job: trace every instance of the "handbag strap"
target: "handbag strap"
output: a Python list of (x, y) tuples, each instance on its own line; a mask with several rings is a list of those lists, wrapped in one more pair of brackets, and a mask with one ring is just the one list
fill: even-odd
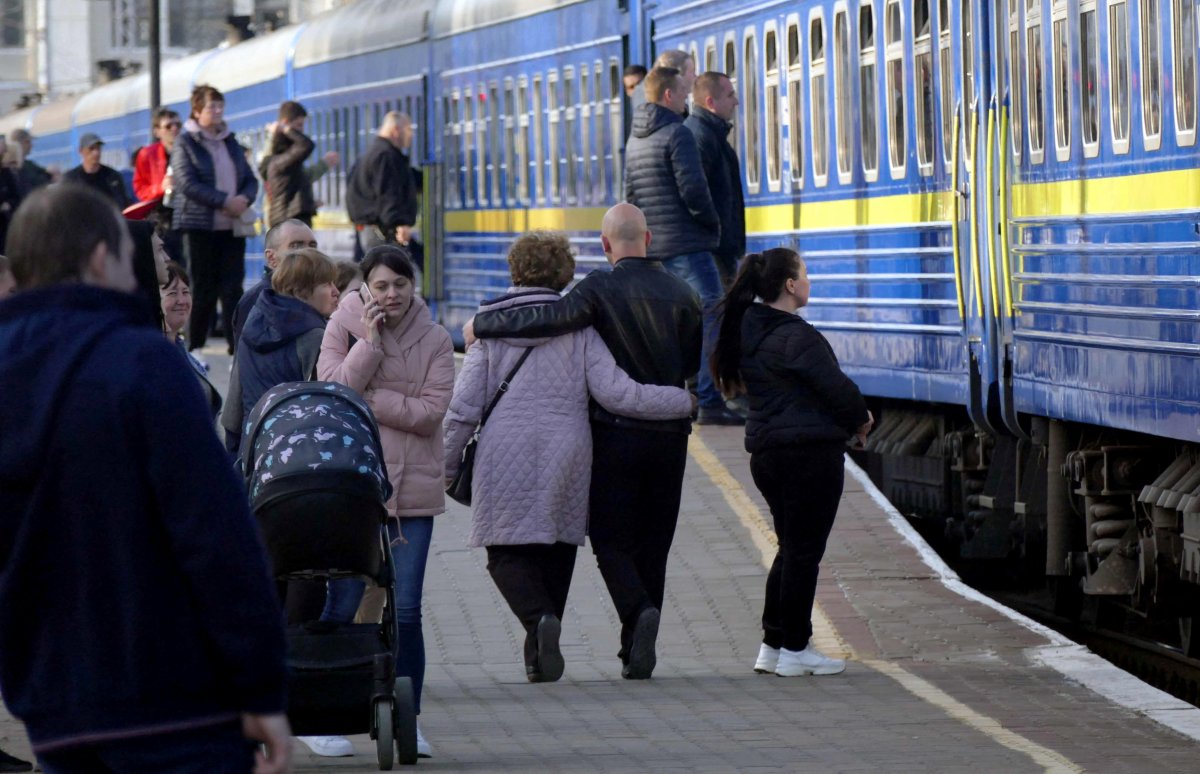
[(507, 375), (501, 382), (496, 393), (482, 415), (476, 428), (477, 432), (482, 427), (496, 406), (501, 397), (506, 393), (513, 379), (521, 367), (532, 351), (533, 347), (526, 347), (524, 352)]

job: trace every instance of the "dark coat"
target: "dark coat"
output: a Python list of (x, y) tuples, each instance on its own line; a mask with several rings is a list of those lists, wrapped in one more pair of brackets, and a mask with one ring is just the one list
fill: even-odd
[(235, 349), (240, 340), (243, 329), (251, 311), (264, 291), (271, 288), (271, 272), (269, 268), (264, 270), (264, 276), (254, 285), (243, 293), (236, 306), (233, 317), (234, 339)]
[(26, 291), (0, 303), (0, 554), (0, 689), (12, 713), (25, 723), (36, 753), (91, 741), (145, 735), (237, 719), (241, 712), (276, 713), (285, 709), (285, 648), (282, 614), (244, 488), (213, 430), (212, 416), (183, 353), (163, 336), (139, 297), (89, 286), (65, 285)]
[(311, 305), (297, 298), (281, 295), (268, 287), (262, 292), (248, 316), (240, 338), (221, 422), (226, 431), (226, 449), (234, 454), (238, 450), (245, 420), (263, 394), (279, 384), (316, 378), (315, 372), (326, 321)]
[(115, 169), (102, 164), (95, 173), (88, 173), (83, 169), (82, 165), (74, 167), (63, 174), (63, 182), (86, 185), (106, 197), (122, 210), (132, 204), (133, 200), (128, 191), (125, 180)]
[(48, 184), (53, 181), (51, 175), (41, 166), (29, 159), (25, 159), (17, 174), (22, 193), (26, 195), (40, 186)]
[(680, 116), (654, 103), (645, 103), (634, 116), (632, 135), (626, 146), (625, 181), (625, 199), (642, 210), (653, 235), (647, 256), (653, 259), (664, 260), (691, 253), (716, 251), (720, 240), (720, 222), (708, 188), (694, 136), (684, 125)]
[(746, 251), (744, 194), (742, 187), (742, 177), (737, 154), (726, 139), (732, 124), (703, 107), (696, 106), (684, 122), (696, 139), (701, 161), (713, 203), (720, 221), (720, 242), (715, 252), (719, 256), (740, 259)]
[(387, 238), (394, 234), (396, 226), (411, 226), (415, 224), (418, 208), (416, 178), (407, 155), (382, 137), (376, 137), (366, 151), (355, 163), (349, 174), (346, 192), (346, 203), (348, 215), (354, 224), (379, 226)]
[(311, 220), (317, 211), (312, 185), (313, 178), (303, 164), (313, 152), (315, 146), (312, 140), (301, 132), (292, 130), (280, 137), (273, 139), (272, 153), (262, 163), (261, 171), (266, 182), (269, 199), (266, 219), (269, 228), (292, 218), (303, 218)]
[[(680, 387), (699, 369), (702, 333), (700, 300), (687, 283), (671, 274), (658, 261), (625, 257), (612, 271), (598, 270), (590, 273), (556, 303), (477, 313), (472, 327), (477, 338), (535, 338), (558, 335), (594, 326), (618, 364), (635, 382)], [(591, 406), (591, 420), (622, 426), (689, 433), (691, 420), (645, 421), (616, 416), (594, 402)]]
[(815, 442), (848, 440), (868, 418), (866, 403), (854, 382), (842, 372), (832, 349), (822, 334), (801, 317), (755, 303), (747, 311), (742, 323), (740, 371), (746, 386), (750, 412), (746, 426), (745, 448), (751, 453), (770, 448)]
[[(224, 206), (228, 194), (217, 189), (213, 158), (200, 139), (198, 131), (183, 131), (179, 136), (171, 153), (170, 161), (173, 180), (173, 212), (172, 228), (178, 230), (213, 230), (214, 212)], [(258, 192), (258, 183), (253, 171), (245, 159), (243, 150), (232, 133), (227, 133), (223, 140), (237, 171), (236, 195), (242, 195), (253, 204)]]

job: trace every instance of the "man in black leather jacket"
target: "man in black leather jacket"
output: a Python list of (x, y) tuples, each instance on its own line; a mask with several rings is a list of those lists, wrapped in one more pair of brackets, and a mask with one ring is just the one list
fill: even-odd
[[(593, 551), (622, 623), (620, 657), (624, 664), (622, 675), (629, 679), (649, 679), (656, 663), (655, 644), (665, 589), (666, 564), (677, 521), (690, 426), (690, 420), (646, 421), (615, 416), (593, 402), (590, 408), (593, 450), (589, 530)], [(603, 248), (614, 270), (589, 273), (565, 298), (553, 304), (481, 313), (464, 329), (465, 338), (538, 337), (558, 335), (594, 326), (619, 364), (633, 379), (643, 383), (683, 387), (685, 380), (699, 368), (703, 320), (699, 300), (686, 283), (665, 270), (660, 262), (645, 258), (651, 237), (640, 209), (621, 203), (607, 212), (602, 227)]]

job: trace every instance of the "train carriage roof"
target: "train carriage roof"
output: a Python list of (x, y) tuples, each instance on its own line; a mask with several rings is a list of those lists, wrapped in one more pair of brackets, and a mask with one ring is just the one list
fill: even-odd
[(527, 16), (579, 3), (586, 0), (441, 0), (437, 5), (434, 23), (434, 35), (439, 38), (460, 32)]
[(46, 136), (70, 131), (72, 123), (72, 114), (76, 105), (80, 100), (80, 96), (70, 96), (44, 105), (35, 109), (31, 119), (31, 125), (30, 130), (34, 137)]
[(0, 117), (0, 134), (7, 136), (16, 129), (28, 129), (33, 114), (37, 108), (33, 107), (15, 111)]
[[(125, 115), (131, 112), (150, 109), (149, 100), (149, 73), (140, 73), (95, 88), (82, 95), (75, 110), (75, 122), (81, 125)], [(180, 58), (164, 61), (161, 70), (160, 87), (162, 104), (168, 104), (188, 101), (193, 84), (193, 77), (204, 60), (213, 54), (211, 50)]]
[(364, 0), (329, 11), (307, 23), (295, 46), (294, 67), (301, 68), (350, 56), (398, 46), (427, 38), (434, 0)]
[(264, 36), (258, 37), (218, 50), (200, 64), (195, 73), (194, 84), (210, 84), (225, 92), (231, 91), (280, 78), (285, 74), (288, 55), (300, 25), (291, 25)]

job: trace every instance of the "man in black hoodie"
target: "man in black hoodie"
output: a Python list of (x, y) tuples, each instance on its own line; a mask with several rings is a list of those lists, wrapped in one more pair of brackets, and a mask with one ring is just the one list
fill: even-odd
[[(260, 771), (284, 772), (290, 769), (289, 731), (285, 710), (285, 636), (266, 561), (242, 486), (212, 428), (211, 414), (183, 354), (161, 334), (143, 301), (133, 295), (132, 242), (115, 208), (100, 194), (76, 185), (39, 188), (19, 209), (11, 226), (9, 251), (20, 292), (0, 305), (0, 526), (0, 689), (12, 714), (24, 722), (35, 752), (46, 771), (251, 771), (258, 755)], [(255, 753), (254, 740), (266, 742), (266, 753)]]

